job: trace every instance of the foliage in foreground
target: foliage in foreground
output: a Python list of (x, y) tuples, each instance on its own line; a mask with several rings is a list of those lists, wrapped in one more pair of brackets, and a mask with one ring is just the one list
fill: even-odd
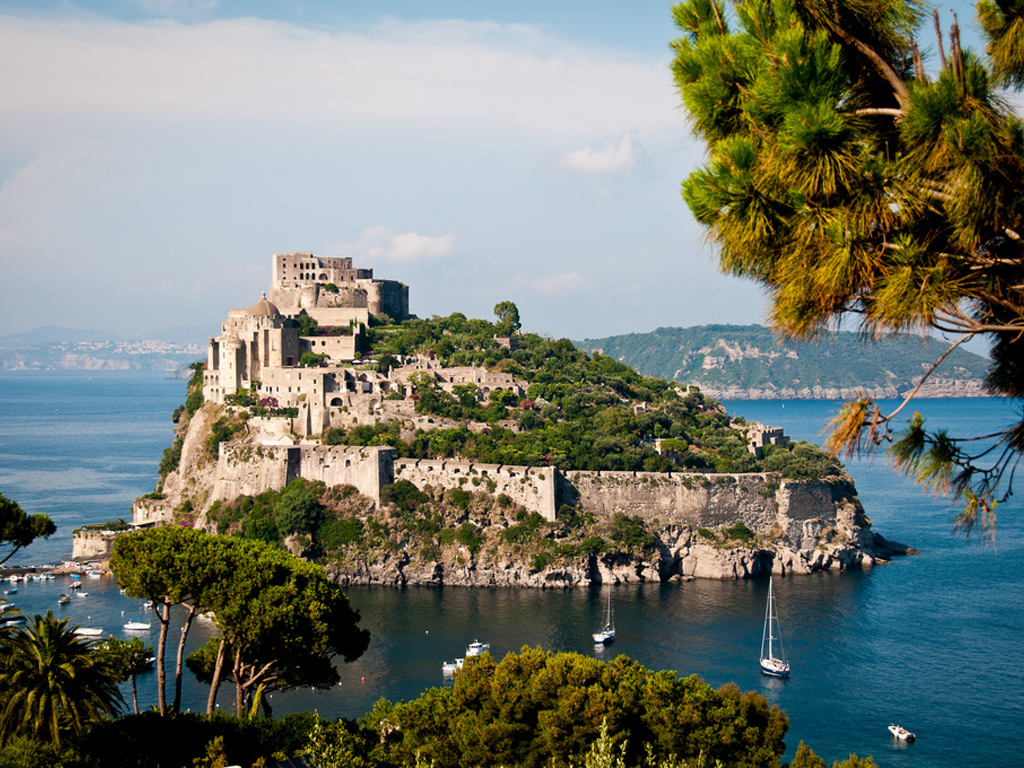
[[(123, 535), (116, 540), (110, 565), (128, 596), (152, 601), (160, 627), (157, 645), (157, 690), (160, 714), (179, 711), (185, 643), (191, 623), (199, 613), (211, 611), (221, 636), (189, 657), (189, 666), (201, 681), (211, 684), (207, 710), (212, 714), (220, 682), (234, 682), (238, 715), (256, 700), (269, 712), (265, 692), (298, 687), (333, 684), (338, 677), (331, 660), (340, 655), (348, 662), (360, 656), (369, 644), (369, 632), (358, 627), (359, 616), (337, 584), (329, 580), (321, 568), (264, 543), (204, 533), (172, 525)], [(171, 606), (182, 605), (185, 614), (176, 657), (174, 701), (169, 709), (166, 703), (164, 665)]]
[[(716, 242), (723, 271), (755, 280), (769, 291), (772, 326), (786, 338), (809, 338), (849, 318), (872, 338), (934, 330), (959, 339), (984, 338), (991, 344), (990, 389), (997, 394), (1024, 398), (1024, 125), (1010, 108), (1001, 87), (1024, 85), (1024, 2), (983, 0), (976, 6), (987, 43), (985, 57), (962, 49), (955, 20), (950, 30), (948, 56), (937, 16), (939, 72), (927, 70), (918, 38), (933, 26), (925, 23), (925, 5), (914, 0), (685, 0), (672, 9), (681, 36), (673, 42), (675, 79), (695, 132), (709, 147), (709, 161), (685, 180), (682, 193), (690, 209)], [(919, 416), (897, 436), (891, 421), (916, 391), (887, 416), (866, 396), (848, 405), (835, 422), (829, 448), (850, 453), (897, 439), (893, 454), (897, 467), (930, 488), (966, 497), (957, 524), (969, 532), (979, 522), (991, 531), (995, 523), (995, 504), (1012, 491), (1013, 472), (1024, 453), (1024, 420), (978, 444), (926, 429)], [(924, 374), (925, 378), (947, 357), (944, 352)]]
[(8, 560), (21, 549), (29, 545), (37, 538), (47, 538), (56, 531), (56, 526), (47, 514), (27, 514), (16, 501), (7, 498), (0, 492), (0, 547), (10, 549), (6, 553), (0, 548), (0, 564)]
[(375, 765), (412, 765), (419, 753), (440, 768), (513, 765), (529, 768), (568, 766), (583, 760), (606, 722), (615, 747), (627, 741), (627, 764), (639, 765), (649, 744), (655, 760), (700, 760), (711, 766), (718, 760), (736, 768), (778, 766), (789, 719), (757, 693), (741, 693), (734, 684), (716, 690), (695, 676), (680, 678), (673, 672), (652, 672), (622, 655), (609, 664), (583, 655), (525, 648), (518, 654), (509, 654), (498, 664), (487, 654), (467, 660), (453, 687), (428, 690), (416, 700), (395, 705), (381, 700), (360, 722), (370, 731), (368, 760)]
[[(674, 672), (652, 672), (622, 655), (610, 663), (573, 653), (552, 653), (527, 648), (496, 663), (489, 654), (469, 660), (452, 687), (429, 689), (412, 701), (394, 703), (381, 699), (360, 721), (326, 720), (311, 712), (291, 714), (278, 719), (263, 717), (238, 718), (221, 712), (205, 716), (186, 713), (161, 718), (156, 711), (93, 723), (89, 729), (57, 746), (21, 734), (0, 741), (0, 768), (189, 768), (226, 765), (261, 766), (306, 754), (318, 768), (401, 768), (517, 765), (526, 768), (628, 768), (708, 768), (715, 766), (772, 768), (779, 765), (789, 719), (757, 693), (742, 693), (732, 683), (716, 690), (695, 676), (680, 679)], [(791, 768), (825, 768), (825, 763), (801, 742)], [(852, 756), (832, 768), (872, 768), (873, 762)]]

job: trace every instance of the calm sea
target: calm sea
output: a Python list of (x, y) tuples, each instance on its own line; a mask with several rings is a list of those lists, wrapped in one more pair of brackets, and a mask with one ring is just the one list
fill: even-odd
[[(488, 642), (498, 657), (525, 645), (609, 657), (624, 653), (651, 668), (698, 674), (715, 686), (732, 681), (782, 707), (790, 717), (789, 758), (802, 738), (830, 763), (854, 753), (873, 756), (880, 766), (946, 767), (1016, 765), (1024, 751), (1024, 528), (1019, 501), (1002, 505), (995, 547), (977, 537), (969, 542), (951, 533), (952, 508), (890, 472), (884, 461), (857, 460), (848, 465), (876, 531), (922, 551), (871, 571), (786, 578), (775, 581), (783, 636), (794, 675), (786, 682), (760, 676), (757, 661), (767, 583), (763, 581), (613, 587), (618, 640), (609, 649), (594, 648), (588, 636), (601, 622), (605, 606), (600, 588), (554, 592), (465, 589), (352, 589), (349, 594), (373, 637), (368, 653), (342, 669), (342, 684), (333, 689), (274, 695), (275, 713), (315, 708), (323, 715), (357, 717), (382, 696), (394, 700), (414, 698), (429, 686), (444, 685), (440, 664), (461, 655), (475, 637)], [(153, 489), (160, 455), (171, 439), (170, 412), (184, 399), (184, 383), (146, 372), (0, 373), (0, 490), (31, 512), (48, 512), (61, 528), (51, 541), (34, 544), (14, 559), (24, 563), (54, 562), (70, 553), (70, 531), (79, 524), (129, 516), (131, 500)], [(69, 587), (63, 580), (22, 584), (14, 598), (27, 611), (61, 610), (77, 622), (115, 635), (140, 609), (108, 579), (85, 579), (82, 596), (60, 609), (55, 599)], [(987, 432), (1019, 416), (1019, 410), (1001, 399), (920, 401), (917, 408), (955, 434)], [(764, 403), (728, 403), (729, 412), (786, 428), (792, 438), (814, 440), (839, 403), (793, 401)], [(918, 742), (908, 746), (892, 743), (885, 727), (894, 721), (918, 733)], [(186, 706), (202, 710), (206, 697), (201, 685), (187, 685)], [(144, 707), (155, 703), (152, 674), (139, 681)], [(206, 642), (210, 628), (199, 624), (191, 645)]]

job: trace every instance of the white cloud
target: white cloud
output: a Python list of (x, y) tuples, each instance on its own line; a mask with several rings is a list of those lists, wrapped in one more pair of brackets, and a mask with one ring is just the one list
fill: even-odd
[(569, 273), (539, 276), (531, 278), (521, 275), (515, 280), (516, 287), (528, 293), (544, 297), (563, 296), (582, 292), (591, 286), (591, 278), (574, 271)]
[(365, 229), (355, 243), (334, 243), (326, 246), (327, 254), (333, 256), (352, 256), (360, 264), (374, 264), (383, 261), (410, 263), (440, 258), (450, 255), (457, 237), (453, 234), (433, 237), (412, 232), (397, 234), (388, 226), (376, 226)]
[(605, 173), (633, 167), (635, 163), (633, 135), (626, 133), (618, 143), (612, 142), (599, 149), (587, 147), (564, 154), (560, 161), (560, 166), (571, 170), (588, 173)]
[(466, 128), (498, 126), (562, 139), (619, 134), (627, 127), (644, 131), (681, 129), (671, 79), (663, 60), (578, 45), (531, 27), (481, 22), (449, 21), (419, 22), (390, 21), (367, 30), (339, 31), (244, 17), (183, 25), (174, 21), (121, 22), (94, 18), (41, 19), (0, 16), (0, 68), (8, 75), (0, 81), (0, 117), (8, 125), (42, 121), (138, 121), (205, 124), (228, 121), (243, 122), (416, 125)]

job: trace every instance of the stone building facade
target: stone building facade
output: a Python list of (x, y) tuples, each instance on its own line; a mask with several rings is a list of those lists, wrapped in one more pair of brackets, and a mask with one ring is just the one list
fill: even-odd
[(408, 287), (398, 281), (374, 279), (372, 269), (354, 269), (351, 258), (319, 258), (310, 253), (274, 254), (270, 299), (286, 314), (296, 314), (304, 310), (322, 326), (335, 326), (369, 322), (369, 314), (386, 314), (398, 322), (409, 318)]

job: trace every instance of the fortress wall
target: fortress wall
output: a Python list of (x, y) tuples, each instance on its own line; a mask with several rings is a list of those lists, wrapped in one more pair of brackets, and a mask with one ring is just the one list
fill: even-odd
[(598, 472), (568, 471), (562, 491), (568, 501), (575, 498), (581, 508), (609, 518), (617, 512), (639, 517), (648, 522), (670, 523), (695, 528), (701, 527), (716, 528), (742, 521), (753, 530), (768, 531), (777, 523), (779, 515), (774, 479), (762, 474), (710, 475), (690, 473)]
[(290, 479), (288, 469), (289, 451), (297, 451), (297, 448), (285, 446), (266, 446), (228, 445), (221, 443), (213, 487), (209, 501), (222, 500), (232, 500), (239, 495), (257, 495), (268, 490), (279, 490), (285, 487)]
[(240, 495), (256, 495), (268, 490), (282, 490), (292, 479), (301, 478), (311, 481), (321, 481), (330, 486), (351, 484), (361, 493), (380, 503), (380, 487), (391, 481), (393, 449), (377, 447), (322, 446), (222, 446), (211, 500), (231, 500)]
[[(849, 480), (791, 481), (764, 474), (707, 475), (692, 473), (595, 472), (571, 471), (562, 476), (555, 468), (510, 466), (448, 460), (397, 459), (394, 449), (381, 447), (323, 446), (222, 446), (210, 501), (283, 489), (296, 476), (331, 486), (349, 484), (379, 504), (381, 486), (403, 478), (422, 489), (428, 486), (486, 491), (494, 495), (505, 493), (513, 502), (554, 521), (560, 503), (574, 503), (602, 518), (619, 513), (637, 517), (653, 524), (715, 529), (742, 521), (752, 530), (766, 533), (779, 526), (793, 542), (818, 535), (823, 530), (850, 522), (863, 511)], [(137, 503), (134, 518), (138, 523), (160, 518), (168, 512), (157, 500)]]
[(549, 467), (527, 467), (487, 464), (446, 460), (397, 459), (394, 463), (394, 480), (407, 480), (421, 489), (428, 485), (447, 487), (460, 487), (467, 491), (484, 490), (496, 496), (502, 492), (531, 512), (536, 512), (546, 519), (553, 521), (556, 515), (557, 487), (556, 478), (557, 470)]
[(371, 498), (379, 506), (381, 486), (393, 481), (394, 449), (382, 447), (319, 446), (303, 446), (299, 449), (299, 461), (298, 476), (311, 481), (322, 481), (329, 487), (337, 485), (352, 485), (362, 494)]
[(73, 534), (72, 560), (106, 560), (111, 557), (114, 543), (119, 532), (107, 531), (78, 531)]

